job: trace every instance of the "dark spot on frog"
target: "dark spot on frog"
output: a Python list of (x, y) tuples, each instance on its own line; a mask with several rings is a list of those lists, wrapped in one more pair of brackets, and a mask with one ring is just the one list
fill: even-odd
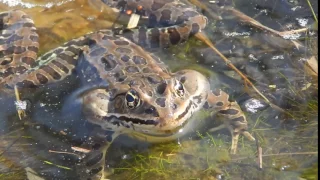
[(53, 79), (58, 80), (61, 78), (61, 75), (54, 70), (54, 69), (47, 65), (43, 65), (45, 66), (39, 67), (42, 69), (53, 77)]
[(157, 84), (161, 82), (163, 80), (161, 78), (154, 76), (148, 76), (147, 79), (150, 84)]
[(223, 106), (225, 104), (222, 102), (217, 102), (216, 105), (219, 106)]
[(20, 54), (26, 51), (26, 48), (18, 46), (19, 47), (15, 47), (14, 50), (15, 55), (16, 54)]
[(122, 76), (118, 78), (117, 81), (118, 82), (122, 82), (128, 77), (124, 76)]
[(115, 77), (117, 82), (122, 82), (128, 77), (126, 76), (125, 75), (123, 72), (124, 71), (120, 71), (116, 73), (115, 73), (114, 77)]
[(202, 98), (201, 95), (199, 95), (192, 98), (198, 102), (195, 103), (200, 104), (202, 102)]
[[(28, 57), (23, 57), (22, 56), (21, 61), (31, 66), (32, 67), (36, 66), (35, 65), (35, 61), (34, 58)], [(0, 65), (6, 65), (4, 64), (0, 63), (2, 64)]]
[[(198, 104), (194, 102), (193, 101), (193, 106), (196, 108), (198, 108)], [(191, 116), (193, 114), (192, 110), (191, 112)]]
[[(91, 47), (92, 46), (96, 44), (96, 41), (93, 39), (89, 39), (87, 43), (87, 45)], [(81, 41), (82, 40), (78, 41), (71, 41), (66, 44), (66, 46), (70, 46), (75, 42), (77, 42), (76, 46), (77, 45), (81, 45), (82, 44)]]
[(152, 91), (147, 91), (147, 93), (151, 98), (153, 95)]
[[(62, 53), (64, 50), (63, 48), (57, 48), (57, 49), (53, 51), (53, 53), (58, 54)], [(50, 56), (53, 54), (51, 53), (47, 53), (49, 54), (45, 54)], [(43, 58), (46, 59), (48, 58)], [(71, 47), (71, 46), (70, 45), (70, 47)]]
[(133, 51), (127, 48), (120, 47), (116, 49), (116, 52), (118, 52), (122, 54), (129, 54)]
[(114, 55), (110, 54), (106, 55), (106, 56), (101, 58), (101, 62), (105, 65), (104, 69), (107, 71), (109, 71), (115, 68), (117, 64), (117, 61), (116, 63)]
[(147, 64), (146, 59), (142, 57), (138, 56), (134, 56), (133, 59), (134, 63), (138, 65), (143, 64), (143, 65)]
[[(14, 58), (12, 58), (4, 59), (6, 53), (3, 51), (0, 52), (0, 57), (2, 60), (0, 64), (1, 65), (8, 65), (8, 64), (12, 63)], [(4, 74), (8, 74), (8, 71), (8, 70), (6, 70)], [(7, 68), (12, 70), (9, 70), (9, 71), (13, 70), (13, 69), (11, 66), (10, 68)], [(6, 75), (1, 75), (4, 77), (6, 77)]]
[(41, 84), (46, 84), (48, 82), (48, 78), (43, 75), (39, 73), (37, 73), (36, 76), (38, 80)]
[(53, 60), (52, 63), (60, 69), (67, 74), (68, 72), (69, 74), (69, 69), (61, 63), (59, 61), (55, 60)]
[(135, 73), (139, 72), (139, 69), (137, 67), (133, 66), (127, 66), (126, 69), (127, 72), (130, 73)]
[(235, 115), (239, 113), (239, 111), (235, 109), (228, 109), (226, 110), (222, 110), (218, 111), (222, 114), (229, 115)]
[(193, 35), (197, 33), (198, 31), (199, 33), (200, 27), (198, 23), (193, 23), (192, 25), (192, 29), (190, 35)]
[(70, 55), (63, 52), (59, 54), (58, 53), (58, 57), (63, 60), (64, 60), (68, 63), (71, 64), (75, 64), (77, 62), (75, 58), (77, 56), (75, 55)]
[(103, 35), (102, 39), (105, 40), (118, 40), (118, 37), (114, 37), (113, 35)]
[(209, 103), (207, 102), (205, 102), (203, 106), (203, 108), (208, 109), (210, 108)]
[(158, 98), (157, 97), (156, 102), (160, 107), (165, 107), (166, 106), (165, 101), (167, 99), (163, 98)]
[(127, 55), (123, 55), (122, 54), (121, 59), (123, 62), (128, 62), (130, 59), (131, 58)]
[(119, 45), (117, 46), (122, 46), (129, 45), (129, 42), (122, 40), (117, 40), (113, 42), (115, 43), (113, 44)]
[(216, 89), (211, 92), (216, 96), (220, 96), (221, 95), (221, 91), (218, 89)]
[(156, 90), (158, 94), (163, 94), (165, 91), (167, 87), (167, 85), (164, 81), (164, 83), (161, 83), (161, 84), (157, 86), (157, 90)]
[(101, 47), (97, 47), (93, 48), (94, 49), (90, 52), (90, 56), (94, 56), (93, 57), (102, 55), (103, 54), (107, 51), (105, 48)]
[(243, 116), (241, 116), (236, 118), (235, 118), (230, 121), (235, 122), (240, 122), (244, 123), (245, 121), (245, 120)]
[(174, 110), (178, 109), (177, 108), (177, 104), (171, 104), (171, 108)]
[(179, 43), (181, 38), (180, 39), (180, 35), (179, 32), (175, 29), (177, 28), (168, 28), (168, 31), (171, 44), (172, 44), (174, 45)]
[(29, 51), (38, 52), (38, 47), (34, 46), (29, 46), (28, 49)]

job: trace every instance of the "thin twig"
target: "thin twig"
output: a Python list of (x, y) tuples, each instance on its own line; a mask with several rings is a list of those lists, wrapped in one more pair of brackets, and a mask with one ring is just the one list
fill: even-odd
[(256, 136), (255, 138), (256, 144), (258, 156), (257, 158), (257, 162), (259, 166), (260, 169), (262, 169), (262, 163), (263, 165), (262, 160), (262, 149), (259, 144), (258, 138)]
[(68, 154), (77, 156), (77, 157), (81, 158), (81, 156), (75, 153), (68, 152), (64, 152), (60, 151), (49, 150), (48, 152), (52, 153), (63, 154)]

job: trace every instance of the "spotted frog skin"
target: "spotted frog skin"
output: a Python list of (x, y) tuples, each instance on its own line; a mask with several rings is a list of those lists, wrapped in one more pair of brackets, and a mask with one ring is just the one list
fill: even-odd
[[(98, 146), (92, 147), (91, 151), (82, 159), (77, 172), (82, 179), (104, 179), (105, 157), (109, 146), (118, 135), (127, 134), (139, 139), (151, 142), (163, 142), (178, 138), (182, 135), (179, 130), (190, 123), (189, 120), (193, 114), (200, 110), (204, 110), (212, 113), (216, 112), (224, 118), (224, 124), (212, 130), (216, 130), (224, 127), (230, 130), (232, 137), (231, 153), (236, 153), (238, 139), (241, 134), (254, 141), (254, 139), (247, 130), (247, 121), (237, 102), (230, 102), (228, 94), (220, 90), (211, 90), (209, 82), (205, 76), (196, 71), (187, 69), (172, 73), (158, 57), (141, 47), (162, 47), (182, 42), (205, 27), (206, 18), (187, 5), (173, 1), (144, 1), (144, 10), (141, 14), (148, 17), (155, 16), (158, 22), (142, 28), (126, 31), (130, 33), (116, 33), (110, 30), (103, 30), (85, 35), (72, 40), (57, 48), (50, 51), (37, 59), (38, 41), (38, 36), (32, 20), (24, 13), (18, 10), (0, 13), (1, 24), (0, 53), (0, 91), (7, 93), (15, 86), (21, 89), (36, 88), (56, 83), (75, 74), (79, 76), (83, 85), (89, 87), (75, 92), (72, 96), (81, 106), (81, 110), (87, 121), (100, 126), (103, 131), (112, 132), (107, 135), (99, 137)], [(122, 5), (117, 1), (108, 2), (104, 1), (108, 5), (119, 9), (126, 10), (130, 7), (140, 7), (139, 1), (128, 1), (126, 6)], [(180, 10), (167, 16), (169, 20), (164, 17), (168, 11), (172, 12), (172, 4), (180, 4)], [(158, 10), (163, 13), (155, 14)], [(170, 26), (164, 28), (164, 24)]]

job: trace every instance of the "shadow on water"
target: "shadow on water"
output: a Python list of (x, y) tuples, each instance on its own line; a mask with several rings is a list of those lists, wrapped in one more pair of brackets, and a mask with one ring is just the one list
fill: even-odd
[[(254, 133), (262, 149), (262, 169), (257, 165), (257, 145), (241, 137), (239, 144), (239, 153), (231, 156), (228, 152), (231, 141), (228, 131), (224, 130), (210, 134), (206, 128), (200, 128), (186, 137), (170, 143), (153, 145), (136, 141), (127, 137), (121, 137), (111, 146), (107, 159), (109, 170), (114, 172), (109, 179), (202, 179), (206, 180), (217, 179), (317, 179), (318, 165), (318, 77), (309, 72), (304, 63), (314, 56), (318, 61), (318, 29), (288, 37), (300, 42), (305, 48), (298, 48), (291, 40), (278, 37), (240, 22), (236, 18), (216, 7), (232, 6), (265, 25), (278, 31), (297, 29), (313, 25), (315, 20), (307, 1), (290, 0), (280, 1), (276, 0), (218, 1), (214, 4), (204, 0), (200, 1), (221, 16), (223, 20), (211, 20), (205, 31), (220, 51), (251, 79), (270, 101), (284, 109), (286, 113), (274, 109), (262, 103), (261, 107), (253, 110), (247, 107), (250, 102), (256, 102), (259, 97), (251, 90), (243, 85), (243, 81), (221, 61), (220, 57), (205, 45), (194, 38), (181, 45), (156, 52), (173, 71), (190, 67), (199, 71), (210, 77), (211, 85), (222, 89), (229, 93), (232, 99), (237, 100), (245, 111), (249, 122), (249, 131)], [(0, 125), (0, 179), (26, 179), (24, 167), (30, 167), (40, 174), (50, 179), (73, 179), (75, 156), (71, 154), (61, 154), (71, 143), (76, 144), (89, 133), (85, 130), (96, 127), (87, 123), (75, 123), (71, 120), (77, 119), (83, 122), (77, 111), (73, 112), (74, 117), (68, 120), (64, 117), (58, 117), (57, 113), (68, 94), (58, 94), (59, 99), (46, 100), (37, 104), (34, 112), (37, 122), (33, 123), (19, 120), (14, 107), (14, 99), (1, 96)], [(20, 0), (14, 1), (0, 0), (0, 10), (22, 9), (34, 19), (40, 36), (40, 55), (66, 41), (98, 29), (109, 28), (115, 15), (106, 9), (103, 11), (97, 10), (94, 3), (88, 4), (87, 0)], [(68, 136), (58, 130), (61, 126), (68, 128), (78, 128), (79, 135)], [(318, 14), (318, 1), (310, 0), (314, 13)], [(199, 114), (195, 118), (203, 120), (207, 118), (205, 114)]]

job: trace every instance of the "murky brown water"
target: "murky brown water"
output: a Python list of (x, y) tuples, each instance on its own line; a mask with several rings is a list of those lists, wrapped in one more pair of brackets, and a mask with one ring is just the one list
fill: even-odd
[[(240, 141), (239, 153), (234, 156), (229, 156), (230, 136), (226, 130), (211, 134), (204, 131), (197, 132), (178, 142), (156, 145), (142, 144), (125, 137), (121, 138), (111, 147), (107, 163), (115, 172), (110, 179), (235, 179), (316, 179), (318, 159), (318, 92), (317, 76), (310, 76), (302, 62), (313, 56), (318, 60), (318, 54), (317, 31), (312, 31), (308, 34), (301, 32), (297, 40), (307, 49), (297, 49), (291, 41), (276, 37), (239, 22), (232, 15), (224, 13), (221, 9), (222, 21), (211, 20), (205, 31), (221, 52), (226, 56), (252, 79), (256, 81), (257, 87), (275, 104), (285, 109), (287, 114), (270, 107), (266, 107), (256, 112), (247, 111), (249, 122), (249, 130), (255, 134), (263, 151), (263, 169), (259, 169), (256, 160), (256, 145), (243, 138)], [(49, 133), (44, 129), (30, 129), (19, 121), (14, 111), (0, 114), (4, 121), (0, 122), (1, 135), (0, 152), (0, 179), (26, 179), (25, 171), (20, 168), (30, 167), (43, 175), (59, 179), (72, 178), (73, 162), (47, 150), (63, 149), (65, 145), (60, 139)], [(33, 18), (40, 36), (40, 50), (41, 54), (71, 39), (99, 29), (110, 28), (116, 16), (110, 10), (93, 0), (0, 0), (0, 11), (5, 11), (13, 9), (22, 9)], [(211, 77), (212, 84), (225, 90), (244, 107), (250, 97), (258, 98), (252, 90), (244, 88), (243, 82), (234, 72), (229, 70), (226, 66), (212, 50), (202, 43), (193, 38), (188, 43), (157, 52), (173, 69), (185, 67), (196, 69)], [(280, 31), (303, 28), (315, 22), (311, 11), (306, 1), (280, 1), (276, 0), (268, 1), (259, 0), (237, 1), (226, 1), (219, 1), (218, 6), (230, 5), (250, 16), (267, 26)], [(317, 5), (319, 1), (312, 0), (314, 11), (318, 14)], [(201, 1), (212, 10), (216, 8), (208, 1)]]

